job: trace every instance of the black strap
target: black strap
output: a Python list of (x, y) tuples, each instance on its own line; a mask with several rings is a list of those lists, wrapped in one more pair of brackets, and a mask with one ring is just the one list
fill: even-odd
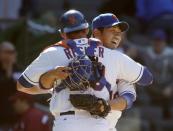
[(74, 115), (75, 113), (75, 111), (70, 111), (66, 112), (62, 112), (61, 111), (60, 116), (65, 115)]

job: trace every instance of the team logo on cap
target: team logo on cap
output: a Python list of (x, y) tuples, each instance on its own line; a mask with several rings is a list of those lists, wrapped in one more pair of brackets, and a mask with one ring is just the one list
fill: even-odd
[(111, 16), (115, 19), (116, 19), (118, 18), (114, 15)]
[(69, 24), (73, 25), (76, 24), (76, 18), (75, 17), (71, 15), (71, 16), (68, 17), (68, 20)]

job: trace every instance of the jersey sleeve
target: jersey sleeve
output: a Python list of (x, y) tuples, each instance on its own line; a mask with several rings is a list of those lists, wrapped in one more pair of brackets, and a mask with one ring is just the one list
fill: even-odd
[(29, 89), (29, 87), (38, 86), (39, 84), (39, 79), (41, 75), (50, 70), (54, 68), (55, 68), (53, 64), (52, 63), (52, 56), (54, 52), (55, 51), (49, 51), (51, 50), (47, 49), (38, 56), (25, 70), (20, 77), (18, 81), (20, 81), (18, 82), (24, 86), (24, 87), (28, 87)]
[(143, 74), (144, 67), (140, 64), (136, 62), (126, 55), (122, 54), (118, 57), (117, 66), (118, 64), (118, 79), (122, 79), (127, 81), (131, 83), (137, 83), (135, 82), (139, 81)]
[(119, 95), (121, 96), (127, 93), (132, 94), (134, 96), (134, 100), (133, 101), (137, 100), (136, 99), (136, 92), (134, 84), (132, 84), (128, 82), (123, 80), (119, 80), (117, 83), (117, 90)]

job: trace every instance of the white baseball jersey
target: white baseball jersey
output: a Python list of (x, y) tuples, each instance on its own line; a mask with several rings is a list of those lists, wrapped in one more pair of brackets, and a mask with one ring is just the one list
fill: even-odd
[[(120, 94), (127, 93), (127, 92), (135, 94), (135, 91), (132, 84), (138, 81), (141, 77), (143, 73), (143, 66), (138, 63), (137, 63), (127, 56), (118, 51), (109, 49), (101, 45), (98, 45), (94, 50), (94, 55), (98, 57), (99, 62), (101, 62), (105, 67), (105, 77), (111, 86), (111, 89), (109, 90), (105, 87), (101, 90), (97, 91), (92, 89), (90, 89), (84, 93), (88, 93), (93, 94), (108, 101), (111, 98), (113, 98), (114, 94), (118, 92)], [(42, 74), (46, 72), (59, 66), (68, 66), (69, 62), (78, 54), (75, 52), (70, 48), (66, 48), (59, 46), (52, 46), (43, 51), (26, 69), (22, 74), (23, 80), (26, 85), (32, 85), (39, 86), (39, 79)], [(58, 92), (53, 93), (50, 104), (50, 110), (55, 117), (59, 116), (59, 112), (64, 112), (76, 110), (72, 105), (69, 100), (69, 89), (66, 88)], [(81, 51), (85, 52), (85, 49), (89, 46), (88, 44), (88, 40), (87, 38), (83, 38), (81, 39), (77, 39), (75, 40), (76, 44), (76, 46), (80, 48)], [(115, 118), (112, 118), (116, 120), (121, 116), (121, 112), (119, 111), (112, 111), (112, 113), (114, 113)], [(117, 80), (124, 80), (118, 84), (117, 85)], [(121, 86), (125, 83), (127, 84), (127, 82), (131, 83), (127, 86), (128, 85)], [(112, 122), (110, 125), (113, 126)], [(122, 88), (117, 88), (119, 87), (124, 87)], [(119, 116), (117, 114), (118, 112)]]
[[(117, 83), (117, 88), (114, 88), (114, 92), (113, 94), (114, 94), (112, 99), (116, 99), (116, 97), (123, 95), (125, 93), (130, 93), (134, 95), (135, 96), (133, 101), (137, 100), (136, 99), (136, 93), (134, 85), (128, 82), (123, 80), (119, 80)], [(111, 111), (106, 118), (109, 122), (110, 130), (110, 131), (114, 131), (117, 123), (120, 117), (121, 117), (122, 111), (115, 110), (111, 110)]]

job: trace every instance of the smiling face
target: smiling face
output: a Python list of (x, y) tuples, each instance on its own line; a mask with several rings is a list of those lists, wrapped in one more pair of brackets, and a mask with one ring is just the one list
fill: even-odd
[(102, 32), (101, 30), (96, 31), (94, 34), (95, 37), (101, 40), (104, 46), (111, 49), (114, 49), (118, 47), (121, 40), (122, 34), (122, 33), (121, 29), (117, 26), (113, 27), (103, 28)]

